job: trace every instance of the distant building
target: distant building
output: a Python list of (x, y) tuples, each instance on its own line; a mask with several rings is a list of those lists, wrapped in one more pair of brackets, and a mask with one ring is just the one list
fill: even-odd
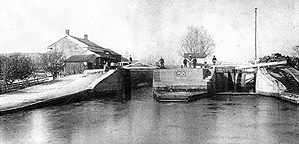
[(85, 69), (94, 69), (103, 68), (104, 64), (108, 61), (108, 64), (121, 62), (122, 56), (114, 51), (108, 48), (104, 48), (96, 44), (88, 39), (88, 35), (84, 35), (84, 38), (81, 38), (70, 35), (70, 31), (66, 29), (65, 33), (66, 35), (62, 38), (55, 42), (49, 46), (48, 45), (48, 49), (54, 50), (63, 51), (64, 55), (66, 59), (65, 72), (69, 74), (80, 73)]

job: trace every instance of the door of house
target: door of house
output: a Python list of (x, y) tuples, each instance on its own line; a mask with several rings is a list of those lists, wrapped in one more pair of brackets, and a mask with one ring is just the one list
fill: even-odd
[(89, 62), (87, 62), (87, 69), (93, 69), (93, 63)]

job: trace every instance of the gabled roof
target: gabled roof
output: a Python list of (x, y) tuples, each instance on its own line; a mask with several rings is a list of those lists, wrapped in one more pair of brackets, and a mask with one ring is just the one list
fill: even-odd
[(112, 50), (108, 48), (104, 48), (98, 45), (87, 39), (80, 38), (72, 36), (71, 37), (87, 45), (89, 50), (94, 52), (97, 53), (99, 52), (104, 53), (108, 52), (109, 53), (113, 55), (121, 55)]
[(68, 36), (65, 36), (63, 37), (50, 45), (47, 47), (48, 49), (52, 47), (53, 45), (67, 37)]
[[(68, 35), (64, 37), (55, 42), (49, 46), (47, 47), (49, 48), (51, 47), (56, 43), (62, 40), (63, 39), (68, 37), (68, 36), (76, 40), (77, 40), (82, 43), (86, 45), (87, 45), (88, 50), (89, 50), (100, 55), (103, 55), (103, 57), (105, 57), (104, 54), (107, 52), (110, 54), (115, 55), (119, 55), (119, 56), (121, 55), (112, 50), (108, 48), (104, 48), (91, 41), (87, 39), (75, 37), (75, 36)], [(105, 56), (107, 57), (108, 57), (110, 56)]]
[(199, 53), (184, 53), (184, 58), (189, 58), (190, 55), (192, 58), (203, 58), (207, 57), (203, 54)]
[[(107, 49), (102, 48), (88, 47), (88, 50), (98, 55), (99, 57), (113, 59), (117, 59), (115, 57), (111, 56), (109, 51), (105, 50)], [(108, 51), (109, 53), (107, 53)]]
[(66, 59), (65, 62), (92, 62), (98, 57), (94, 54), (90, 54), (92, 55), (74, 55)]
[(123, 57), (121, 57), (121, 61), (124, 62), (129, 62), (129, 60), (127, 58)]
[(90, 51), (94, 52), (95, 53), (105, 53), (106, 50), (103, 48), (91, 47), (86, 48)]
[(108, 48), (106, 48), (111, 54), (116, 55), (121, 55), (112, 50)]
[(75, 39), (85, 44), (90, 47), (95, 47), (102, 48), (102, 47), (94, 43), (87, 39), (79, 38), (74, 36), (68, 35)]

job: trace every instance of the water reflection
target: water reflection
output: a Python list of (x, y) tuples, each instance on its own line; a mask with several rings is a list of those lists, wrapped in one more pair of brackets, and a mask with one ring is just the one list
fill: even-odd
[(299, 117), (297, 105), (284, 102), (274, 98), (266, 97), (244, 95), (242, 96), (220, 96), (204, 99), (190, 103), (158, 103), (152, 99), (152, 92), (151, 88), (143, 88), (132, 91), (132, 100), (128, 101), (119, 101), (95, 100), (50, 107), (28, 111), (5, 115), (0, 117), (0, 143), (103, 143), (297, 143), (299, 134), (299, 125), (297, 121)]
[(0, 137), (1, 143), (9, 142), (11, 143), (15, 143), (22, 142), (22, 139), (26, 139), (27, 133), (30, 129), (30, 125), (29, 122), (30, 118), (29, 117), (30, 113), (29, 112), (26, 112), (22, 113), (18, 113), (11, 115), (7, 115), (4, 117), (0, 117), (1, 124), (0, 127), (0, 132), (1, 136)]

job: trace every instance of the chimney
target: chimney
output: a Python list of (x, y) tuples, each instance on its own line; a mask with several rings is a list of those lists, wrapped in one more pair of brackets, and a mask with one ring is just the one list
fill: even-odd
[(65, 32), (68, 36), (70, 32), (70, 30), (66, 29), (68, 30), (65, 30)]
[(86, 35), (88, 34), (84, 35), (84, 39), (87, 40), (88, 40), (88, 35)]

